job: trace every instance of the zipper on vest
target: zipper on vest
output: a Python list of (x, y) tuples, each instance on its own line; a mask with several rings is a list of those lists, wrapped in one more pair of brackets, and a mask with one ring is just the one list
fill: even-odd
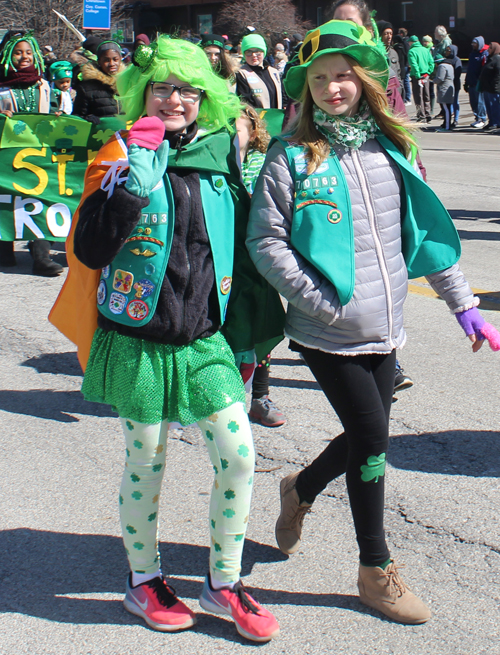
[(385, 289), (387, 302), (389, 341), (391, 348), (395, 347), (392, 339), (393, 323), (393, 307), (392, 292), (390, 282), (390, 277), (385, 258), (382, 243), (376, 226), (375, 215), (375, 208), (369, 191), (367, 178), (361, 163), (358, 150), (350, 149), (350, 151), (359, 181), (363, 198), (366, 208), (372, 234), (374, 239), (375, 247)]
[[(191, 223), (192, 211), (192, 196), (189, 187), (183, 178), (183, 182), (185, 186), (188, 199), (188, 218), (186, 234), (186, 267), (188, 274), (186, 284), (185, 292), (187, 292), (190, 281), (191, 275), (191, 267), (189, 259), (188, 248), (190, 227)], [(185, 313), (185, 298), (183, 298), (182, 307), (182, 318), (181, 322), (180, 331), (182, 333), (184, 327)]]

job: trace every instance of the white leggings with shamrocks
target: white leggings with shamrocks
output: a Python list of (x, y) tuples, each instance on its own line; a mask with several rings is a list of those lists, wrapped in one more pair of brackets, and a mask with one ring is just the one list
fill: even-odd
[[(219, 583), (238, 581), (241, 567), (241, 558), (249, 515), (253, 481), (255, 454), (250, 426), (244, 405), (239, 402), (199, 422), (215, 474), (210, 503), (210, 573)], [(168, 421), (153, 425), (143, 424), (121, 417), (126, 443), (126, 455), (125, 468), (120, 489), (120, 517), (124, 542), (131, 570), (140, 573), (154, 573), (160, 566), (158, 546), (158, 516), (161, 487), (165, 468)]]

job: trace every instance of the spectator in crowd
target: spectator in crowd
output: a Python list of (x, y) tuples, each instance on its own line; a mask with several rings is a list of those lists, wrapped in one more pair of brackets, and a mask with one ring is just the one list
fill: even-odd
[(213, 34), (203, 34), (201, 40), (200, 45), (203, 49), (209, 60), (214, 70), (225, 79), (233, 81), (234, 76), (232, 66), (226, 55), (224, 38), (222, 36)]
[(482, 128), (486, 125), (487, 115), (483, 93), (478, 90), (479, 77), (488, 57), (488, 48), (482, 36), (478, 36), (473, 39), (471, 44), (472, 48), (469, 58), (465, 80), (464, 89), (469, 95), (470, 105), (475, 117), (473, 121), (470, 126), (478, 129)]
[(451, 38), (448, 34), (445, 26), (441, 25), (436, 26), (434, 36), (437, 43), (435, 44), (433, 55), (435, 59), (437, 58), (441, 59), (441, 58), (445, 57), (446, 48), (452, 44)]
[(267, 43), (260, 34), (253, 32), (244, 37), (241, 44), (241, 49), (245, 62), (236, 73), (236, 93), (250, 105), (257, 108), (282, 108), (282, 94), (280, 74), (276, 68), (270, 66), (264, 59), (267, 53)]
[(436, 130), (439, 132), (450, 131), (452, 128), (452, 113), (455, 94), (454, 79), (454, 67), (450, 59), (446, 58), (436, 60), (437, 67), (434, 79), (434, 82), (437, 88), (437, 100), (440, 104), (444, 114), (444, 123)]
[(275, 47), (275, 67), (279, 72), (282, 77), (286, 66), (288, 61), (288, 57), (285, 53), (284, 44), (278, 43)]
[(408, 56), (412, 86), (412, 90), (417, 111), (417, 120), (420, 122), (431, 122), (430, 104), (429, 77), (434, 72), (434, 61), (432, 56), (428, 49), (423, 47), (416, 35), (409, 38), (410, 48)]
[[(393, 42), (397, 43), (401, 43), (402, 48), (404, 48), (406, 57), (406, 61), (408, 62), (408, 55), (410, 47), (408, 34), (408, 30), (404, 27), (398, 28), (398, 39)], [(407, 62), (406, 66), (404, 78), (404, 89), (405, 93), (404, 97), (405, 103), (408, 106), (411, 102), (411, 83), (409, 71), (409, 65)]]
[(116, 42), (108, 40), (102, 42), (97, 49), (97, 62), (89, 62), (82, 67), (82, 80), (76, 88), (77, 92), (72, 113), (96, 124), (100, 118), (114, 116), (119, 112), (117, 101), (115, 97), (117, 93), (116, 86), (116, 75), (125, 68), (121, 60), (121, 48)]
[(484, 96), (488, 119), (488, 123), (482, 130), (490, 130), (500, 127), (500, 44), (497, 42), (492, 42), (489, 47), (487, 60), (481, 72), (479, 80), (479, 91), (483, 92)]
[[(429, 90), (431, 110), (431, 116), (434, 116), (434, 111), (436, 99), (434, 87), (433, 77), (430, 75), (429, 86)], [(434, 45), (432, 37), (426, 34), (422, 39), (422, 43), (424, 47), (428, 48), (433, 56)]]
[(397, 80), (398, 85), (397, 92), (402, 95), (404, 93), (402, 83), (402, 74), (400, 60), (399, 56), (392, 46), (393, 32), (393, 27), (391, 23), (382, 20), (377, 22), (378, 31), (379, 31), (380, 38), (386, 49), (388, 62), (389, 62), (390, 74), (389, 86), (390, 86), (391, 78)]
[(445, 49), (445, 59), (452, 64), (454, 71), (454, 87), (455, 91), (454, 98), (452, 105), (453, 120), (451, 124), (451, 128), (457, 127), (460, 110), (459, 99), (459, 94), (461, 87), (462, 61), (458, 56), (458, 47), (452, 44)]

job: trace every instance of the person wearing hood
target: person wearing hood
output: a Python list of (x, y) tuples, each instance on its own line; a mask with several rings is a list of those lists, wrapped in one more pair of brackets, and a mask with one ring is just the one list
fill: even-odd
[(146, 34), (144, 34), (140, 33), (135, 39), (132, 50), (134, 51), (141, 45), (150, 45), (150, 40)]
[(458, 47), (452, 44), (446, 47), (445, 54), (446, 60), (450, 62), (454, 70), (454, 86), (455, 92), (452, 105), (453, 119), (451, 126), (453, 128), (458, 126), (458, 120), (460, 111), (459, 98), (459, 94), (461, 86), (462, 63), (458, 55)]
[(417, 120), (421, 122), (431, 122), (430, 94), (429, 85), (430, 76), (433, 72), (435, 67), (434, 61), (431, 52), (421, 44), (417, 36), (413, 36), (409, 38), (410, 48), (408, 55), (413, 96), (417, 111)]
[(116, 75), (125, 68), (121, 60), (121, 48), (116, 42), (107, 40), (102, 42), (97, 49), (97, 63), (89, 62), (83, 66), (81, 74), (82, 80), (77, 86), (73, 110), (73, 114), (98, 124), (100, 118), (114, 116), (118, 113), (118, 104), (115, 97), (117, 93), (116, 86)]
[(241, 43), (241, 49), (245, 62), (237, 72), (235, 76), (236, 82), (236, 94), (253, 107), (266, 109), (273, 108), (282, 109), (282, 98), (281, 77), (279, 71), (267, 63), (264, 59), (267, 53), (267, 44), (262, 36), (254, 32), (245, 36)]
[(500, 127), (500, 44), (497, 42), (492, 42), (489, 47), (487, 60), (481, 72), (479, 80), (479, 91), (483, 92), (484, 96), (488, 119), (488, 124), (482, 128), (488, 130)]
[(465, 80), (464, 87), (465, 92), (469, 94), (470, 105), (476, 119), (471, 123), (471, 127), (478, 129), (482, 128), (486, 125), (487, 117), (486, 106), (485, 106), (483, 93), (478, 90), (478, 85), (479, 79), (482, 69), (486, 62), (488, 57), (488, 48), (482, 36), (478, 36), (473, 39), (471, 44), (472, 48), (469, 58)]
[(455, 70), (453, 65), (449, 58), (443, 58), (436, 61), (437, 67), (434, 79), (434, 83), (437, 88), (437, 102), (440, 104), (444, 114), (444, 123), (436, 130), (439, 132), (450, 131), (452, 128), (451, 115), (453, 108), (453, 104), (455, 96), (455, 88), (454, 84)]

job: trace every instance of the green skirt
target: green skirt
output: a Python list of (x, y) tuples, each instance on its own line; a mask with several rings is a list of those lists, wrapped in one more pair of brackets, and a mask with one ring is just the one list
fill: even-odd
[(173, 346), (121, 335), (114, 331), (105, 331), (98, 328), (95, 333), (82, 387), (82, 392), (86, 400), (110, 405), (122, 417), (146, 424), (156, 424), (164, 420), (188, 425), (207, 417), (237, 402), (245, 402), (244, 386), (230, 347), (220, 332), (208, 338), (196, 340), (185, 346)]

